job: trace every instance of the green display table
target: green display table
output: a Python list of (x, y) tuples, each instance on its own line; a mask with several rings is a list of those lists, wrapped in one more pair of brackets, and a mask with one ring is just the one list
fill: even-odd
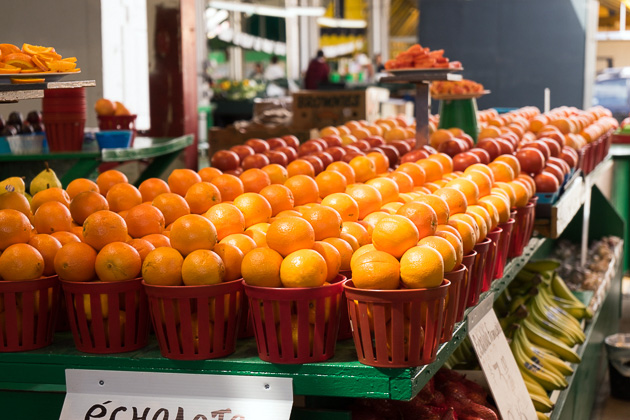
[[(104, 149), (97, 151), (57, 152), (32, 155), (18, 155), (10, 154), (0, 155), (0, 179), (12, 176), (25, 175), (25, 170), (34, 163), (46, 161), (50, 162), (53, 169), (55, 161), (68, 163), (68, 169), (60, 173), (60, 179), (65, 188), (73, 180), (77, 178), (88, 178), (101, 163), (114, 162), (124, 162), (143, 159), (151, 159), (150, 163), (143, 171), (135, 182), (136, 186), (146, 179), (153, 177), (160, 177), (172, 162), (183, 149), (193, 144), (194, 135), (186, 135), (173, 138), (135, 137), (133, 148)], [(35, 174), (42, 170), (37, 168)]]

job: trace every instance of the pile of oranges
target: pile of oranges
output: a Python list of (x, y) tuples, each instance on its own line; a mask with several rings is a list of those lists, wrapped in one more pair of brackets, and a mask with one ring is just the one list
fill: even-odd
[(13, 44), (4, 43), (0, 45), (0, 74), (14, 74), (66, 72), (78, 72), (81, 70), (76, 67), (76, 57), (63, 58), (57, 53), (53, 47), (47, 47), (32, 45), (27, 43), (23, 44), (21, 49)]

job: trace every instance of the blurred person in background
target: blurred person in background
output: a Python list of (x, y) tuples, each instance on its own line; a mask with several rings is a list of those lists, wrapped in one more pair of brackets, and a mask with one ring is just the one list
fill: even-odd
[(305, 75), (305, 79), (304, 83), (305, 89), (312, 90), (319, 89), (320, 85), (328, 83), (329, 71), (330, 71), (322, 50), (318, 50), (315, 58), (310, 62)]
[(281, 87), (287, 83), (286, 79), (286, 75), (284, 67), (284, 63), (280, 64), (277, 56), (273, 55), (270, 60), (270, 63), (264, 71), (264, 78), (268, 83), (266, 91), (268, 97), (286, 96), (286, 89)]

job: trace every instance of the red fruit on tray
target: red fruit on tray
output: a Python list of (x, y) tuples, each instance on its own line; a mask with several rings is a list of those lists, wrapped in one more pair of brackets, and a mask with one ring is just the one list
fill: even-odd
[(287, 166), (289, 162), (287, 157), (286, 154), (280, 151), (276, 150), (272, 150), (270, 151), (265, 153), (265, 156), (267, 156), (271, 164), (278, 164), (282, 166)]
[(343, 156), (341, 160), (344, 162), (348, 163), (355, 157), (359, 156), (363, 156), (366, 155), (362, 152), (348, 152), (347, 154)]
[(562, 153), (562, 148), (559, 143), (551, 139), (547, 138), (542, 138), (544, 139), (539, 139), (538, 141), (545, 143), (549, 149), (551, 158), (552, 157), (560, 157), (561, 151)]
[(276, 149), (280, 147), (286, 147), (287, 145), (285, 141), (282, 138), (277, 137), (273, 138), (267, 139), (267, 142), (272, 150)]
[(268, 151), (271, 149), (269, 145), (265, 140), (259, 139), (248, 139), (244, 144), (251, 147), (257, 153), (263, 153)]
[(491, 162), (490, 154), (485, 149), (479, 148), (473, 148), (467, 152), (472, 153), (478, 156), (482, 164), (487, 164)]
[(379, 146), (379, 147), (387, 157), (389, 160), (389, 164), (390, 168), (394, 168), (399, 165), (400, 159), (400, 155), (398, 151), (394, 146), (385, 144), (386, 145)]
[(499, 146), (500, 150), (500, 154), (513, 154), (515, 149), (514, 145), (508, 140), (500, 138), (496, 139), (495, 140), (496, 142)]
[(539, 150), (534, 148), (526, 148), (520, 150), (515, 154), (520, 163), (522, 172), (530, 174), (539, 174), (543, 169), (546, 163), (543, 153)]
[(265, 166), (270, 164), (269, 158), (263, 154), (258, 153), (251, 156), (248, 156), (241, 162), (241, 166), (243, 170), (254, 168), (261, 168)]
[(468, 150), (474, 147), (474, 141), (470, 135), (464, 133), (457, 137), (457, 139), (464, 141), (467, 145), (467, 150)]
[(365, 137), (367, 138), (363, 139), (369, 143), (371, 147), (378, 147), (385, 144), (385, 140), (380, 136), (373, 136), (369, 137)]
[(326, 136), (322, 137), (322, 141), (323, 140), (327, 143), (327, 147), (332, 147), (341, 146), (342, 142), (340, 136), (336, 135), (328, 135), (330, 136)]
[(252, 155), (256, 153), (252, 147), (244, 145), (236, 145), (230, 148), (230, 150), (234, 152), (239, 156), (241, 162), (245, 157)]
[(579, 158), (578, 154), (574, 150), (567, 146), (565, 146), (562, 150), (562, 151), (559, 157), (563, 160), (572, 168), (576, 168), (578, 164)]
[(477, 148), (480, 148), (486, 150), (490, 156), (491, 161), (495, 159), (501, 154), (501, 149), (499, 145), (495, 139), (488, 138), (480, 140), (477, 144)]
[(401, 165), (402, 163), (411, 162), (415, 162), (421, 159), (425, 159), (427, 156), (427, 152), (423, 150), (414, 150), (407, 153), (401, 157), (400, 161)]
[(285, 154), (287, 158), (289, 163), (298, 158), (298, 154), (296, 150), (296, 149), (286, 146), (288, 147), (280, 147), (275, 150)]
[(327, 148), (324, 152), (325, 152), (331, 155), (334, 161), (338, 161), (342, 159), (342, 158), (346, 153), (346, 152), (342, 147), (336, 146), (335, 146)]
[(286, 136), (282, 136), (282, 138), (287, 144), (287, 146), (296, 149), (298, 148), (300, 144), (299, 140), (296, 136), (290, 135), (284, 135)]
[(551, 163), (548, 162), (544, 169), (543, 168), (543, 172), (547, 172), (552, 174), (557, 178), (559, 183), (562, 184), (564, 180), (565, 175), (563, 171), (558, 165)]
[(535, 176), (534, 179), (536, 186), (536, 192), (543, 193), (553, 193), (559, 190), (560, 184), (554, 175), (548, 172), (544, 171)]
[(216, 168), (224, 172), (228, 170), (233, 170), (239, 167), (240, 161), (238, 154), (232, 151), (226, 150), (221, 150), (214, 153), (211, 159), (211, 166)]
[(314, 155), (314, 156), (318, 158), (322, 161), (324, 168), (325, 168), (334, 161), (334, 160), (333, 156), (325, 151)]
[(412, 147), (406, 142), (402, 140), (396, 140), (389, 143), (388, 142), (389, 145), (395, 147), (398, 151), (400, 155), (401, 156), (405, 156), (404, 155), (412, 150)]
[(316, 175), (323, 171), (325, 167), (321, 159), (313, 155), (307, 155), (309, 156), (304, 156), (301, 158), (311, 163), (315, 171)]
[(453, 158), (453, 171), (464, 171), (467, 167), (472, 165), (476, 163), (481, 163), (480, 158), (476, 154), (469, 152), (465, 152), (455, 155)]
[(546, 160), (550, 158), (551, 156), (551, 152), (548, 146), (543, 142), (537, 141), (535, 141), (528, 144), (524, 147), (521, 149), (530, 148), (535, 148), (541, 151)]
[(566, 162), (562, 159), (558, 158), (550, 157), (547, 163), (550, 163), (555, 164), (560, 167), (563, 171), (565, 175), (570, 173), (571, 169), (567, 162)]
[(456, 138), (454, 138), (445, 141), (438, 146), (438, 152), (444, 153), (452, 157), (458, 154), (469, 150), (468, 144), (464, 141)]
[(298, 151), (298, 155), (301, 156), (305, 156), (317, 153), (322, 152), (324, 149), (319, 142), (314, 142), (310, 140), (306, 142), (299, 146)]
[(420, 147), (420, 150), (424, 150), (428, 152), (429, 154), (430, 155), (438, 153), (438, 151), (433, 147), (429, 145), (424, 145)]

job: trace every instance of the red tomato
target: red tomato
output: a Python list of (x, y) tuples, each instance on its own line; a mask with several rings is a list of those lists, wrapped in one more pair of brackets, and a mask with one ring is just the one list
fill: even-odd
[(230, 150), (234, 152), (238, 155), (241, 162), (245, 157), (250, 156), (256, 153), (252, 147), (244, 145), (236, 145), (230, 148)]
[(288, 147), (280, 147), (275, 150), (285, 154), (287, 158), (289, 163), (296, 159), (297, 159), (298, 155), (296, 149), (286, 146)]
[(542, 152), (545, 159), (546, 161), (551, 155), (551, 153), (549, 148), (545, 143), (537, 141), (535, 141), (526, 145), (523, 149), (528, 148), (535, 148), (541, 151)]
[(288, 147), (291, 147), (296, 149), (298, 148), (300, 144), (299, 140), (296, 136), (290, 135), (285, 135), (287, 136), (282, 136), (282, 139), (286, 142)]
[(286, 167), (289, 162), (287, 157), (286, 154), (280, 151), (276, 150), (272, 150), (270, 151), (265, 153), (265, 155), (269, 160), (270, 164), (274, 163)]
[(466, 142), (456, 138), (450, 139), (445, 141), (438, 146), (438, 152), (444, 153), (452, 157), (460, 153), (467, 151), (469, 148)]
[(479, 148), (473, 148), (468, 151), (468, 153), (472, 153), (478, 156), (480, 160), (481, 163), (486, 164), (490, 163), (490, 154), (485, 149)]
[(241, 162), (241, 166), (243, 170), (254, 168), (261, 168), (265, 166), (270, 164), (269, 158), (263, 154), (259, 153), (247, 157)]
[(559, 157), (562, 149), (559, 143), (554, 140), (548, 138), (544, 138), (539, 140), (541, 142), (545, 143), (549, 149), (550, 151), (550, 155), (553, 157)]
[(543, 171), (535, 176), (534, 180), (536, 184), (536, 192), (543, 192), (552, 193), (558, 191), (560, 185), (558, 181), (554, 175), (548, 172)]
[(540, 150), (533, 148), (525, 148), (520, 150), (515, 154), (520, 163), (522, 172), (530, 174), (538, 174), (542, 171), (544, 167), (546, 162), (543, 154)]
[(285, 141), (281, 138), (277, 137), (273, 138), (271, 138), (266, 140), (272, 150), (273, 150), (280, 147), (286, 147), (287, 145)]
[(298, 155), (301, 156), (305, 156), (317, 153), (324, 151), (324, 147), (318, 142), (316, 142), (309, 140), (298, 147)]
[(552, 174), (557, 178), (559, 183), (562, 184), (564, 180), (564, 176), (565, 176), (563, 171), (558, 165), (551, 163), (548, 162), (544, 169), (543, 168), (543, 172), (548, 172)]
[(216, 168), (224, 172), (228, 170), (233, 170), (239, 167), (240, 159), (238, 154), (232, 151), (226, 150), (220, 150), (213, 154), (211, 161), (211, 166)]
[(477, 143), (477, 147), (485, 150), (489, 153), (491, 161), (497, 157), (502, 154), (501, 152), (501, 148), (495, 139), (486, 138), (486, 139), (481, 140)]
[(385, 144), (385, 143), (384, 139), (380, 136), (372, 136), (370, 137), (365, 137), (367, 138), (363, 139), (369, 143), (371, 147), (378, 147)]
[(250, 146), (257, 153), (263, 153), (268, 151), (271, 149), (269, 144), (264, 140), (260, 139), (250, 139), (245, 142), (245, 145)]
[(475, 154), (469, 152), (466, 152), (455, 155), (453, 158), (453, 171), (464, 171), (467, 167), (472, 165), (476, 163), (481, 163), (480, 158)]
[(328, 135), (330, 136), (325, 136), (321, 138), (327, 143), (328, 147), (332, 147), (341, 146), (342, 142), (340, 136), (336, 135)]

